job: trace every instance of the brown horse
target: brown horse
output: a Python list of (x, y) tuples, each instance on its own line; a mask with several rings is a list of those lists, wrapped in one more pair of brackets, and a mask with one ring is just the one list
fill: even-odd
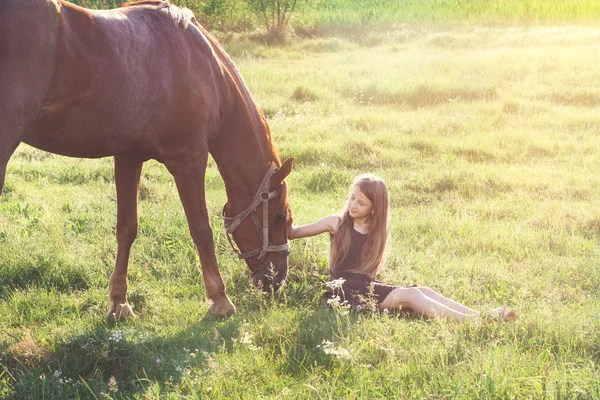
[[(199, 253), (207, 296), (212, 302), (210, 310), (214, 315), (227, 315), (236, 311), (228, 296), (218, 267), (205, 199), (204, 178), (209, 151), (216, 162), (225, 184), (228, 200), (222, 212), (230, 216), (242, 213), (252, 204), (252, 208), (237, 218), (226, 219), (233, 237), (253, 274), (253, 283), (267, 290), (277, 290), (287, 275), (287, 226), (291, 220), (285, 179), (292, 169), (292, 159), (281, 163), (272, 144), (269, 129), (263, 114), (256, 106), (233, 63), (213, 37), (196, 21), (191, 12), (160, 1), (144, 1), (108, 11), (87, 10), (62, 0), (0, 0), (0, 193), (4, 183), (7, 162), (21, 141), (43, 150), (72, 157), (91, 158), (114, 156), (118, 211), (117, 234), (118, 248), (115, 267), (109, 286), (110, 307), (107, 316), (123, 317), (134, 316), (126, 297), (128, 260), (131, 246), (137, 234), (137, 195), (142, 164), (151, 158), (163, 163), (174, 177), (188, 222), (191, 235)], [(246, 216), (252, 214), (256, 226)]]

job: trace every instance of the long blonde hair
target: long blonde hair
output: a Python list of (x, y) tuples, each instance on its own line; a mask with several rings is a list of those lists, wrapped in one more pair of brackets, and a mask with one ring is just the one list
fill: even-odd
[[(389, 211), (387, 187), (382, 179), (372, 174), (365, 174), (357, 177), (352, 185), (351, 190), (356, 186), (372, 203), (374, 212), (367, 220), (369, 233), (363, 246), (360, 265), (349, 272), (365, 275), (373, 279), (380, 267), (386, 245), (388, 233), (388, 217)], [(340, 223), (336, 233), (332, 238), (330, 250), (330, 272), (342, 262), (348, 253), (354, 221), (349, 213), (348, 204), (340, 218)]]

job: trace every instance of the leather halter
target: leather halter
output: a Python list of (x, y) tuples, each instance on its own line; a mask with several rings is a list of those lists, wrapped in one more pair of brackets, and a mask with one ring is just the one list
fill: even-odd
[[(225, 214), (226, 203), (223, 208), (222, 215), (228, 240), (233, 250), (240, 259), (248, 259), (258, 255), (255, 261), (249, 260), (252, 264), (261, 263), (268, 252), (279, 252), (287, 255), (289, 252), (289, 241), (282, 245), (271, 245), (269, 242), (268, 211), (268, 204), (269, 200), (281, 194), (283, 190), (283, 184), (274, 191), (269, 192), (271, 178), (277, 168), (275, 164), (271, 164), (270, 168), (267, 171), (252, 202), (244, 211), (233, 217), (226, 217)], [(259, 236), (262, 236), (262, 246), (253, 250), (243, 253), (235, 247), (230, 236), (245, 219), (251, 214)], [(262, 227), (255, 211), (262, 202)], [(257, 272), (256, 268), (253, 272)]]

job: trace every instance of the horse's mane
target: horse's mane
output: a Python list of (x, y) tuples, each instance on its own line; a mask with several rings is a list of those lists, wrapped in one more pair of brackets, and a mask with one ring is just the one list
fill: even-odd
[(173, 20), (176, 24), (187, 28), (190, 22), (196, 20), (193, 12), (186, 8), (180, 8), (176, 6), (169, 4), (168, 0), (143, 0), (141, 1), (133, 2), (129, 2), (122, 5), (122, 7), (126, 7), (139, 6), (147, 5), (156, 6), (156, 9), (160, 10), (170, 15)]
[(158, 0), (141, 0), (143, 1), (132, 2), (128, 2), (123, 4), (122, 7), (127, 7), (137, 5), (147, 5), (145, 4), (152, 5), (162, 5), (169, 6), (168, 1)]
[(255, 112), (256, 119), (251, 119), (256, 131), (260, 131), (260, 126), (266, 132), (267, 146), (275, 157), (277, 167), (281, 164), (276, 149), (273, 147), (270, 130), (265, 116), (263, 112), (254, 102), (243, 79), (230, 56), (225, 51), (215, 38), (194, 18), (193, 23), (207, 39), (216, 55), (227, 70), (234, 82), (239, 92), (247, 106), (250, 110)]

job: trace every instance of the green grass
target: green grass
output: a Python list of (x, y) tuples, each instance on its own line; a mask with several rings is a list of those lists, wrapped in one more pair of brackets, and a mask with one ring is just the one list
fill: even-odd
[[(596, 25), (600, 17), (600, 3), (594, 0), (404, 0), (298, 0), (289, 23), (289, 31), (303, 37), (335, 37), (344, 36), (363, 43), (373, 43), (382, 32), (409, 26), (467, 26), (474, 23), (490, 26), (550, 25), (591, 24)], [(172, 4), (188, 8), (194, 12), (202, 23), (212, 30), (221, 31), (226, 38), (234, 32), (245, 32), (254, 33), (265, 29), (262, 15), (253, 12), (245, 0), (171, 0)], [(72, 0), (76, 4), (91, 8), (112, 8), (120, 6), (123, 2), (116, 0)], [(293, 3), (289, 0), (281, 3)]]
[(594, 21), (600, 12), (600, 7), (597, 2), (589, 0), (584, 1), (562, 0), (555, 1), (533, 0), (430, 0), (423, 1), (413, 0), (396, 1), (391, 0), (322, 0), (305, 3), (296, 19), (316, 22), (316, 29), (346, 31), (362, 27), (381, 27), (406, 23), (421, 23), (450, 24), (470, 22), (497, 24), (562, 22), (569, 21)]
[(393, 224), (382, 279), (402, 285), (418, 282), (477, 309), (486, 310), (507, 302), (521, 310), (521, 318), (513, 324), (478, 321), (463, 323), (325, 308), (322, 294), (327, 273), (327, 236), (293, 241), (289, 282), (280, 293), (268, 297), (252, 289), (247, 269), (229, 249), (219, 214), (226, 195), (215, 165), (211, 161), (207, 174), (207, 194), (220, 268), (238, 313), (221, 321), (208, 316), (198, 259), (173, 182), (165, 168), (153, 161), (145, 164), (140, 185), (140, 230), (131, 254), (129, 298), (140, 318), (122, 323), (106, 323), (107, 287), (115, 256), (116, 204), (112, 160), (78, 160), (51, 155), (22, 145), (10, 161), (0, 209), (0, 398), (401, 398), (600, 398), (600, 273), (598, 269), (600, 229), (600, 146), (598, 29), (587, 27), (500, 27), (465, 26), (449, 28), (404, 28), (378, 33), (371, 42), (340, 38), (316, 38), (268, 48), (253, 42), (229, 42), (227, 46), (259, 105), (265, 109), (280, 155), (297, 159), (288, 183), (295, 224), (303, 224), (342, 209), (351, 180), (361, 172), (379, 173), (389, 184)]

